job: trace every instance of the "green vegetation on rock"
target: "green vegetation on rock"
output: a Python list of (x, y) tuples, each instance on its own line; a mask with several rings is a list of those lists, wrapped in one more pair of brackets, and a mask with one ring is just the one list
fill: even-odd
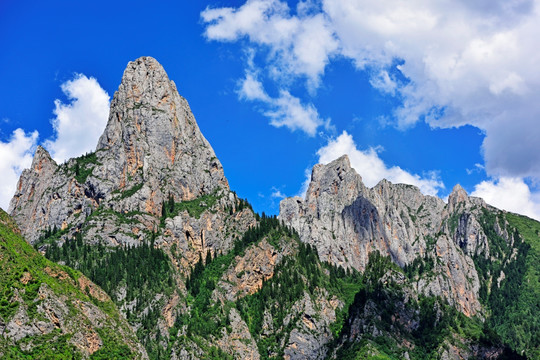
[(75, 175), (75, 179), (81, 184), (85, 184), (86, 180), (92, 173), (95, 165), (100, 165), (95, 152), (92, 152), (71, 160), (75, 162), (73, 166), (68, 169)]
[[(79, 329), (92, 329), (98, 333), (103, 342), (97, 351), (106, 357), (117, 352), (121, 348), (124, 359), (138, 358), (126, 344), (126, 340), (134, 341), (134, 336), (112, 302), (101, 290), (84, 278), (81, 273), (48, 260), (40, 254), (20, 236), (17, 227), (6, 213), (0, 209), (0, 288), (0, 321), (7, 325), (18, 313), (23, 314), (12, 328), (19, 329), (19, 335), (6, 333), (0, 339), (0, 357), (4, 359), (83, 359), (83, 353), (73, 345), (72, 338)], [(82, 311), (81, 304), (96, 305), (103, 313), (99, 326), (94, 326)], [(29, 324), (38, 324), (48, 330), (38, 331), (29, 330)], [(44, 325), (51, 322), (55, 324), (52, 329)], [(81, 284), (87, 284), (86, 288), (81, 288)], [(92, 292), (88, 286), (96, 287)], [(109, 340), (103, 336), (109, 333)]]

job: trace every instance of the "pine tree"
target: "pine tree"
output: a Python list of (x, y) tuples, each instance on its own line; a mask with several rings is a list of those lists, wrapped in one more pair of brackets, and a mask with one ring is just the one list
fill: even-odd
[(211, 263), (212, 259), (212, 255), (210, 249), (208, 249), (207, 252), (205, 261), (205, 265), (207, 266)]
[(172, 214), (173, 213), (175, 208), (175, 204), (173, 195), (169, 192), (168, 201), (168, 209), (170, 214)]

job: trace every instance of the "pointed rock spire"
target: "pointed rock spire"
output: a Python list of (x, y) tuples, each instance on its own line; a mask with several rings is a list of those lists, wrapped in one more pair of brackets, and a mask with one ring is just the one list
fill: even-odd
[(43, 146), (38, 145), (32, 162), (31, 169), (39, 173), (42, 172), (43, 168), (48, 167), (54, 167), (52, 168), (58, 167), (56, 163), (52, 158), (47, 150), (42, 147)]
[(111, 189), (128, 188), (141, 183), (148, 185), (153, 191), (146, 211), (153, 213), (159, 212), (159, 204), (171, 194), (178, 201), (192, 199), (219, 189), (228, 189), (228, 184), (221, 165), (212, 148), (201, 132), (186, 100), (180, 96), (173, 81), (170, 80), (162, 66), (152, 57), (142, 57), (128, 64), (119, 87), (112, 100), (108, 123), (104, 132), (99, 141), (97, 148), (104, 166), (93, 171), (96, 177), (109, 180), (113, 184)]
[[(341, 199), (350, 199), (355, 196), (364, 189), (361, 177), (351, 166), (349, 158), (346, 154), (327, 164), (319, 164), (314, 166), (311, 177), (311, 182), (306, 195), (306, 200), (309, 201), (313, 197), (317, 197), (323, 193), (327, 193), (333, 196), (339, 194)], [(349, 184), (347, 188), (343, 188), (345, 184)], [(354, 183), (357, 186), (349, 186)]]
[(456, 184), (448, 198), (448, 203), (450, 210), (451, 211), (452, 211), (461, 203), (466, 203), (469, 199), (469, 197), (467, 193), (460, 184)]

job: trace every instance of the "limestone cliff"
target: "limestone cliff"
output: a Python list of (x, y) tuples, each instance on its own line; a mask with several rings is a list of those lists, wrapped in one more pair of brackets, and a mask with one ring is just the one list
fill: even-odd
[(439, 198), (424, 195), (414, 185), (392, 184), (384, 180), (371, 189), (364, 186), (360, 177), (351, 166), (346, 155), (326, 165), (316, 165), (313, 170), (311, 181), (304, 200), (299, 197), (282, 200), (280, 207), (280, 219), (297, 230), (302, 240), (316, 246), (322, 259), (346, 268), (351, 267), (363, 272), (368, 261), (369, 254), (376, 251), (390, 256), (395, 263), (402, 267), (411, 266), (416, 258), (427, 259), (434, 265), (430, 275), (418, 278), (415, 286), (420, 293), (442, 296), (454, 304), (466, 315), (482, 314), (482, 309), (479, 299), (479, 280), (471, 255), (476, 254), (489, 247), (485, 234), (477, 219), (487, 206), (481, 199), (469, 197), (458, 184), (451, 193), (447, 205)]
[[(210, 145), (200, 131), (186, 100), (179, 95), (175, 85), (168, 77), (161, 65), (152, 57), (142, 57), (128, 64), (119, 87), (112, 100), (108, 123), (94, 153), (72, 159), (61, 165), (55, 163), (45, 149), (38, 147), (31, 168), (24, 171), (19, 181), (16, 193), (10, 204), (9, 211), (19, 225), (25, 237), (33, 243), (49, 228), (64, 229), (68, 226), (75, 230), (96, 210), (109, 209), (122, 213), (137, 212), (140, 224), (135, 227), (140, 231), (152, 228), (162, 211), (162, 204), (170, 198), (177, 202), (194, 199), (206, 194), (219, 194), (228, 198), (229, 188), (221, 165)], [(122, 235), (110, 238), (102, 233), (101, 238), (111, 243), (133, 243), (132, 238)], [(119, 228), (106, 219), (100, 219), (111, 233), (133, 232), (131, 228)]]
[[(27, 240), (53, 261), (78, 269), (103, 288), (128, 320), (151, 359), (256, 358), (310, 359), (341, 358), (392, 353), (393, 358), (425, 358), (442, 352), (449, 359), (502, 354), (501, 339), (489, 336), (494, 327), (515, 350), (536, 354), (535, 333), (524, 328), (540, 328), (531, 316), (536, 305), (528, 300), (537, 296), (534, 265), (540, 225), (494, 209), (457, 186), (446, 203), (439, 198), (422, 195), (417, 187), (384, 181), (368, 189), (345, 157), (314, 167), (306, 198), (288, 198), (281, 202), (279, 218), (256, 215), (249, 204), (230, 190), (221, 165), (208, 142), (201, 133), (186, 100), (182, 98), (160, 64), (154, 58), (142, 57), (128, 64), (119, 87), (112, 100), (108, 124), (94, 152), (58, 165), (41, 146), (37, 149), (31, 168), (23, 172), (9, 210)], [(74, 345), (95, 347), (99, 342), (93, 332), (73, 336)], [(89, 280), (79, 276), (79, 289), (91, 297), (102, 296)], [(526, 311), (516, 313), (506, 299), (515, 293)], [(518, 336), (505, 330), (515, 317), (521, 315)], [(33, 329), (21, 309), (17, 322)], [(137, 341), (125, 340), (136, 355)], [(383, 338), (393, 339), (390, 351)], [(29, 280), (23, 271), (20, 281)]]

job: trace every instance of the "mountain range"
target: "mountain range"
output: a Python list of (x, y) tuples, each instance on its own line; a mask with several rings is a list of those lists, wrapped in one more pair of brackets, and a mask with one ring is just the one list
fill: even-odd
[(305, 197), (286, 198), (281, 202), (279, 217), (255, 213), (247, 200), (239, 198), (229, 187), (222, 165), (201, 132), (187, 102), (155, 58), (143, 57), (129, 63), (111, 103), (108, 123), (95, 151), (58, 165), (44, 148), (38, 146), (31, 167), (22, 173), (8, 211), (0, 214), (2, 285), (0, 304), (0, 354), (1, 358), (154, 359), (540, 359), (540, 222), (495, 208), (456, 185), (447, 200), (424, 195), (415, 186), (382, 181), (373, 188), (366, 187), (346, 156), (314, 167)]

